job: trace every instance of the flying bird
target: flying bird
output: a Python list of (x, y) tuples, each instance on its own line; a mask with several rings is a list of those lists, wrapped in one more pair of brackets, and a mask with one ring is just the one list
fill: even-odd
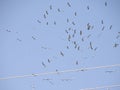
[(115, 43), (113, 47), (115, 47), (119, 46), (119, 44)]
[(48, 58), (48, 63), (50, 63), (51, 62)]
[(105, 6), (107, 6), (107, 2), (105, 2)]
[(45, 68), (46, 66), (43, 61), (42, 64)]
[(105, 27), (104, 25), (102, 28), (102, 32), (105, 28)]
[(75, 22), (73, 20), (72, 24), (75, 25)]
[(20, 43), (22, 40), (18, 38), (17, 39)]
[(50, 5), (50, 10), (52, 10), (52, 5)]
[(82, 35), (82, 31), (80, 31), (80, 35)]
[(36, 39), (33, 35), (32, 38), (33, 40), (37, 40)]
[(54, 21), (54, 25), (56, 25), (56, 21)]
[(89, 10), (89, 6), (87, 6), (87, 10)]
[(39, 20), (36, 21), (39, 23), (41, 23), (41, 21)]
[(10, 32), (12, 31), (7, 29), (7, 30), (5, 31)]
[(74, 15), (77, 16), (77, 13), (75, 11)]
[(93, 49), (92, 44), (92, 42), (90, 42), (90, 48)]
[(112, 29), (112, 25), (110, 25), (109, 29), (111, 30)]
[(68, 45), (67, 48), (68, 49), (69, 49)]
[(60, 52), (61, 56), (64, 56), (63, 52)]
[(67, 17), (67, 22), (68, 24), (69, 20)]
[(48, 11), (46, 11), (47, 16), (48, 15)]
[(87, 25), (87, 30), (90, 30), (91, 27), (89, 23)]
[(69, 2), (68, 1), (67, 4), (70, 8), (71, 6)]
[(102, 19), (101, 22), (102, 25), (104, 23)]
[(48, 22), (46, 22), (46, 25), (48, 25)]
[(78, 61), (76, 61), (76, 65), (78, 65)]
[(46, 15), (44, 13), (44, 17), (46, 20)]
[(59, 13), (60, 11), (59, 7), (58, 9), (57, 9)]

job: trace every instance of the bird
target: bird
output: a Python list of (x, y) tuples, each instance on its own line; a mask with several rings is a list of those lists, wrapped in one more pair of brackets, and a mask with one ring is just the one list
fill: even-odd
[(59, 7), (58, 9), (57, 9), (59, 13), (60, 11)]
[(48, 25), (48, 22), (46, 22), (46, 25)]
[(92, 35), (90, 34), (86, 37), (88, 38)]
[(68, 24), (69, 20), (67, 17), (67, 22)]
[(119, 46), (119, 44), (115, 43), (113, 47), (115, 47)]
[(12, 31), (7, 29), (7, 30), (5, 31), (10, 32)]
[(68, 35), (68, 31), (66, 30), (65, 31)]
[(104, 23), (102, 19), (101, 22), (102, 25)]
[(32, 38), (33, 40), (37, 40), (36, 39), (33, 35)]
[(67, 4), (70, 8), (71, 6), (69, 2), (68, 1)]
[(76, 65), (78, 65), (78, 61), (76, 61)]
[(107, 6), (107, 2), (105, 2), (105, 6)]
[(50, 5), (50, 10), (52, 10), (52, 5)]
[(48, 15), (48, 11), (46, 11), (47, 16)]
[(46, 66), (43, 61), (42, 64), (45, 68)]
[(67, 49), (69, 49), (69, 46), (67, 46)]
[(36, 74), (32, 74), (34, 76), (38, 76)]
[(54, 25), (56, 25), (56, 21), (54, 21)]
[(77, 13), (75, 11), (74, 15), (77, 16)]
[(44, 13), (44, 17), (46, 20), (46, 15)]
[(87, 25), (87, 30), (90, 30), (90, 26), (91, 27), (89, 23)]
[(36, 21), (39, 23), (41, 23), (41, 21), (39, 20)]
[(75, 22), (73, 20), (72, 24), (75, 25)]
[(64, 56), (63, 52), (61, 50), (60, 52), (61, 56)]
[(80, 35), (82, 35), (82, 31), (80, 31)]
[(105, 27), (104, 25), (102, 28), (102, 32), (105, 28)]
[(51, 62), (48, 58), (48, 63), (50, 63)]
[(83, 43), (84, 41), (84, 37), (83, 36), (81, 40), (82, 40)]
[(18, 38), (17, 39), (20, 43), (22, 40)]
[(90, 42), (90, 48), (93, 49), (92, 44), (92, 42)]
[(87, 6), (87, 10), (89, 10), (89, 6)]
[(68, 41), (70, 41), (71, 37), (72, 36), (68, 35)]
[(80, 46), (79, 45), (77, 49), (80, 50)]
[(93, 51), (95, 51), (99, 48), (97, 47), (93, 49), (95, 50)]
[(110, 25), (109, 29), (111, 30), (112, 29), (112, 25)]

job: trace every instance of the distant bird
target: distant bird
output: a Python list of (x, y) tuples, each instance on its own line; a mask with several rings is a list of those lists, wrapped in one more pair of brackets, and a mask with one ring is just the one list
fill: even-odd
[(80, 35), (82, 35), (82, 31), (80, 31)]
[(77, 13), (75, 11), (74, 15), (77, 16)]
[(76, 61), (76, 65), (78, 65), (78, 61)]
[(89, 6), (87, 6), (87, 10), (89, 10)]
[(112, 25), (110, 25), (109, 29), (111, 30), (112, 29)]
[(104, 23), (102, 19), (101, 22), (102, 25)]
[(90, 34), (86, 37), (88, 38), (92, 35)]
[(69, 49), (68, 45), (67, 48), (68, 49)]
[(50, 5), (50, 10), (52, 10), (52, 5)]
[(57, 9), (59, 13), (60, 11), (59, 7), (58, 9)]
[(48, 22), (46, 22), (46, 25), (48, 25)]
[(67, 22), (68, 24), (69, 20), (67, 17)]
[(46, 15), (44, 13), (44, 17), (46, 20)]
[(76, 45), (76, 41), (72, 42), (75, 44), (73, 45)]
[(60, 51), (61, 56), (64, 56), (63, 52)]
[(51, 62), (48, 58), (48, 63), (50, 63)]
[(120, 32), (117, 33), (120, 34)]
[(68, 31), (66, 30), (65, 31), (68, 35)]
[(84, 37), (83, 36), (81, 40), (82, 40), (83, 43), (84, 41)]
[(89, 23), (87, 25), (87, 30), (90, 30), (91, 27)]
[(115, 47), (119, 46), (119, 44), (115, 43), (113, 47)]
[(105, 27), (104, 25), (102, 28), (102, 32), (105, 28)]
[(72, 36), (74, 39), (75, 34), (73, 34)]
[(67, 4), (70, 8), (71, 6), (69, 2), (68, 1)]
[(107, 2), (105, 2), (105, 6), (107, 6)]
[(76, 34), (76, 28), (74, 31), (74, 34)]
[(71, 29), (72, 28), (68, 28), (69, 32)]
[(41, 21), (39, 20), (36, 21), (39, 23), (41, 23)]
[(75, 25), (75, 22), (73, 20), (72, 24)]
[(54, 25), (56, 25), (56, 21), (54, 21)]
[(32, 38), (33, 40), (37, 40), (36, 39), (33, 35)]
[(20, 43), (22, 40), (18, 38), (17, 39)]
[(95, 51), (99, 48), (97, 47), (93, 49), (95, 50), (93, 51)]
[(7, 30), (5, 31), (10, 32), (12, 31), (7, 29)]
[(90, 48), (93, 49), (92, 44), (92, 42), (90, 42)]
[(71, 37), (69, 34), (68, 39), (69, 42), (71, 38)]
[(46, 11), (47, 16), (48, 15), (48, 11)]
[(80, 46), (79, 45), (77, 49), (80, 50)]
[(38, 76), (36, 74), (32, 74), (34, 76)]
[(46, 66), (43, 61), (42, 64), (45, 68)]
[(77, 43), (74, 48), (76, 49), (77, 47)]
[(107, 73), (111, 73), (115, 71), (110, 70), (112, 71), (104, 71)]

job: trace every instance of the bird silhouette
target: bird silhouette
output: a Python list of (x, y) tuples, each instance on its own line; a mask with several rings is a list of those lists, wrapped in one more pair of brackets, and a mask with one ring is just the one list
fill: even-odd
[(64, 56), (63, 52), (60, 51), (61, 56)]
[(109, 29), (111, 30), (112, 29), (112, 25), (110, 25)]
[(52, 10), (52, 5), (50, 5), (50, 10)]
[(39, 20), (36, 21), (39, 23), (41, 23), (41, 21)]
[(71, 6), (69, 2), (68, 1), (67, 4), (70, 8)]
[(107, 6), (107, 2), (105, 2), (105, 6)]
[(48, 11), (46, 11), (47, 16), (48, 15)]
[(43, 67), (45, 67), (47, 66), (43, 63), (45, 62), (42, 62)]

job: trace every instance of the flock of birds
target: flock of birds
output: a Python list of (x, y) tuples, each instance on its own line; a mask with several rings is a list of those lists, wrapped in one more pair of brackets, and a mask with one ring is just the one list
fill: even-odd
[[(96, 51), (98, 48), (98, 46), (95, 46), (92, 41), (92, 40), (88, 38), (92, 37), (92, 35), (90, 32), (89, 34), (85, 36), (84, 33), (84, 31), (82, 30), (78, 30), (74, 28), (71, 27), (72, 26), (76, 27), (74, 26), (76, 26), (76, 22), (74, 21), (72, 21), (68, 18), (66, 18), (66, 23), (70, 25), (70, 26), (68, 29), (67, 27), (64, 31), (66, 35), (67, 39), (66, 37), (66, 41), (70, 44), (65, 47), (67, 48), (65, 49), (70, 50), (68, 49), (73, 48), (79, 52), (80, 50), (81, 52), (81, 44), (85, 44), (82, 42), (87, 42), (85, 41), (89, 42), (88, 46), (88, 50), (89, 49), (93, 51)], [(85, 30), (89, 31), (87, 32), (94, 30), (94, 28), (95, 26), (88, 22), (86, 25)], [(50, 9), (52, 11), (53, 10), (53, 6), (51, 5), (50, 4), (49, 9), (44, 12), (43, 17), (45, 19), (47, 19), (48, 14), (49, 16), (49, 11)], [(105, 29), (104, 21), (102, 20), (101, 19), (101, 24), (102, 26), (101, 31), (103, 32)], [(64, 51), (61, 50), (58, 52), (61, 57), (64, 57), (65, 55)], [(45, 68), (47, 68), (47, 66), (45, 62), (43, 61), (42, 60), (41, 65)], [(72, 4), (69, 2), (67, 2), (66, 5), (67, 7), (72, 8)], [(46, 80), (53, 85), (53, 83), (51, 81), (52, 79), (47, 78), (42, 80)], [(120, 38), (120, 32), (118, 32), (116, 38), (118, 41)], [(114, 43), (113, 48), (115, 48), (119, 46), (119, 43)], [(66, 79), (60, 79), (63, 81), (70, 81), (73, 79), (68, 78)], [(37, 40), (35, 36), (31, 36), (32, 41), (33, 40)], [(22, 42), (22, 39), (19, 38), (15, 39), (19, 42)], [(73, 13), (74, 17), (77, 17), (77, 13), (76, 11)], [(54, 20), (53, 25), (57, 26), (58, 25), (56, 20), (55, 22)], [(51, 59), (48, 58), (47, 61), (50, 65), (51, 62)], [(79, 65), (79, 61), (77, 59), (75, 62), (76, 65)], [(59, 12), (63, 11), (59, 8), (57, 8), (57, 12), (61, 13)], [(37, 21), (40, 25), (42, 22), (41, 20), (37, 20)], [(109, 27), (109, 30), (111, 30), (113, 26), (111, 24)], [(6, 32), (11, 33), (12, 33), (12, 31), (7, 29)], [(45, 50), (49, 48), (47, 48), (43, 46), (40, 47)], [(89, 10), (90, 10), (90, 6), (88, 5), (86, 9)], [(48, 20), (45, 24), (48, 26), (49, 24)], [(105, 4), (105, 7), (107, 7), (107, 2), (103, 3)], [(81, 38), (79, 39), (80, 41), (77, 40), (77, 37)], [(107, 71), (105, 72), (110, 72), (110, 73), (113, 71)], [(56, 71), (57, 72), (59, 72), (57, 68)], [(37, 75), (33, 74), (31, 75), (35, 76)], [(17, 34), (18, 34), (18, 32), (14, 32)], [(72, 47), (70, 46), (69, 45), (72, 45)]]

